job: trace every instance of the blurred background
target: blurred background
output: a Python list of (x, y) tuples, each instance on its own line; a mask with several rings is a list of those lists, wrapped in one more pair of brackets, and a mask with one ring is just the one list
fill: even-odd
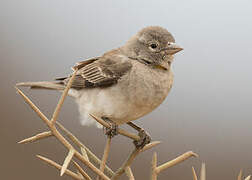
[[(157, 110), (135, 122), (144, 127), (151, 134), (153, 139), (162, 141), (161, 145), (139, 156), (132, 166), (136, 179), (147, 179), (149, 176), (151, 157), (154, 151), (157, 151), (159, 165), (189, 150), (193, 151), (199, 154), (201, 158), (188, 160), (161, 173), (158, 179), (178, 179), (183, 180), (192, 179), (191, 165), (199, 172), (201, 162), (205, 162), (207, 170), (207, 179), (236, 179), (240, 169), (247, 175), (252, 174), (252, 115), (251, 111), (252, 105), (252, 34), (252, 20), (251, 1), (247, 0), (187, 0), (165, 1), (160, 0), (146, 1), (128, 1), (108, 0), (104, 1), (66, 0), (22, 0), (0, 0), (0, 76), (1, 80), (0, 95), (0, 108), (1, 118), (0, 133), (1, 147), (0, 151), (1, 161), (0, 165), (1, 179), (34, 179), (38, 180), (51, 179), (59, 180), (70, 179), (66, 176), (60, 177), (59, 172), (37, 159), (34, 155), (39, 154), (52, 159), (62, 164), (67, 152), (54, 138), (47, 139), (27, 145), (18, 145), (16, 142), (47, 129), (43, 123), (16, 92), (14, 88), (15, 83), (23, 81), (49, 80), (70, 74), (72, 65), (83, 59), (101, 55), (108, 50), (121, 46), (129, 38), (143, 27), (151, 25), (158, 25), (168, 29), (175, 37), (177, 43), (185, 49), (177, 54), (173, 66), (175, 81), (173, 88), (166, 100)], [(101, 158), (106, 138), (101, 130), (94, 127), (84, 127), (80, 125), (77, 107), (71, 98), (67, 98), (60, 115), (59, 121), (69, 129), (96, 154)], [(113, 139), (111, 151), (108, 164), (116, 171), (133, 147), (131, 140), (118, 136)], [(25, 93), (35, 102), (49, 118), (53, 111), (61, 94), (51, 91), (32, 91), (25, 89)]]

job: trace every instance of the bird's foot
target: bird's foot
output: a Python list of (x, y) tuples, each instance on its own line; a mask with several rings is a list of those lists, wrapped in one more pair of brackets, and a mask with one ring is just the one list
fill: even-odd
[(118, 135), (118, 125), (112, 121), (108, 118), (106, 117), (102, 117), (102, 119), (108, 123), (109, 125), (110, 123), (110, 127), (108, 128), (106, 127), (104, 128), (105, 134), (106, 135), (111, 138), (117, 135)]
[(145, 145), (150, 143), (151, 142), (151, 138), (149, 134), (143, 129), (141, 128), (139, 131), (138, 136), (139, 134), (140, 140), (136, 141), (137, 140), (133, 141), (133, 142), (136, 148), (139, 149), (139, 148), (142, 149)]

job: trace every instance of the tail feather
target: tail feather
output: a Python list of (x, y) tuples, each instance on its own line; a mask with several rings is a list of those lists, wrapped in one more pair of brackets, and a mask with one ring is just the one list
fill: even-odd
[(20, 86), (29, 87), (32, 89), (43, 89), (58, 90), (64, 90), (65, 87), (63, 83), (61, 82), (54, 82), (46, 81), (42, 81), (40, 82), (25, 82), (17, 83), (16, 86)]

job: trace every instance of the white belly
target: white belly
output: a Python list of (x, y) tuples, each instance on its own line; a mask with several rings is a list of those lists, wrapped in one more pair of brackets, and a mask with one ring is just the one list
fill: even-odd
[(80, 97), (76, 100), (79, 106), (79, 110), (81, 115), (81, 121), (83, 125), (95, 124), (95, 121), (89, 117), (89, 114), (93, 114), (96, 116), (100, 117), (104, 116), (107, 117), (119, 125), (130, 121), (135, 120), (145, 115), (153, 110), (163, 102), (169, 91), (172, 85), (173, 80), (173, 76), (171, 71), (167, 72), (167, 71), (160, 70), (150, 71), (144, 64), (140, 64), (142, 67), (143, 65), (142, 72), (136, 71), (140, 69), (139, 68), (139, 64), (135, 67), (134, 64), (130, 74), (124, 76), (117, 84), (107, 88), (99, 88), (87, 89), (80, 91)]

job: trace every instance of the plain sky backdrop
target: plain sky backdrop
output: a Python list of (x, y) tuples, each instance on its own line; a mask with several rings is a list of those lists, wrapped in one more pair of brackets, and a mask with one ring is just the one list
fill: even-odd
[[(199, 173), (200, 163), (205, 161), (207, 169), (207, 179), (235, 179), (241, 167), (247, 175), (252, 173), (252, 64), (252, 5), (251, 0), (153, 0), (149, 1), (117, 0), (21, 0), (0, 0), (0, 76), (1, 80), (0, 95), (0, 108), (1, 118), (0, 133), (1, 147), (0, 151), (1, 161), (0, 165), (1, 179), (34, 179), (38, 180), (51, 179), (59, 180), (70, 179), (66, 177), (60, 177), (58, 172), (36, 159), (35, 155), (40, 154), (62, 163), (67, 152), (54, 138), (27, 145), (16, 145), (17, 141), (43, 131), (45, 127), (41, 121), (29, 108), (15, 92), (14, 86), (16, 82), (26, 81), (49, 80), (69, 74), (74, 63), (83, 59), (101, 55), (108, 50), (121, 46), (129, 38), (143, 27), (151, 25), (158, 25), (168, 29), (174, 36), (178, 44), (185, 50), (177, 54), (173, 66), (175, 81), (173, 88), (166, 100), (158, 109), (136, 122), (141, 125), (151, 134), (154, 140), (161, 140), (162, 144), (156, 148), (159, 163), (163, 163), (191, 149), (201, 156), (197, 159), (191, 159), (160, 174), (159, 179), (176, 179), (185, 180), (192, 179), (191, 166), (195, 167)], [(77, 108), (72, 99), (68, 98), (60, 115), (60, 121), (76, 135), (97, 154), (101, 157), (105, 140), (102, 130), (91, 127), (80, 127)], [(133, 147), (131, 141), (123, 137), (116, 137), (113, 141), (109, 164), (114, 170), (121, 164)], [(32, 91), (24, 90), (48, 116), (52, 113), (60, 94), (52, 91)], [(136, 179), (148, 179), (151, 157), (154, 149), (139, 156), (132, 166)]]

